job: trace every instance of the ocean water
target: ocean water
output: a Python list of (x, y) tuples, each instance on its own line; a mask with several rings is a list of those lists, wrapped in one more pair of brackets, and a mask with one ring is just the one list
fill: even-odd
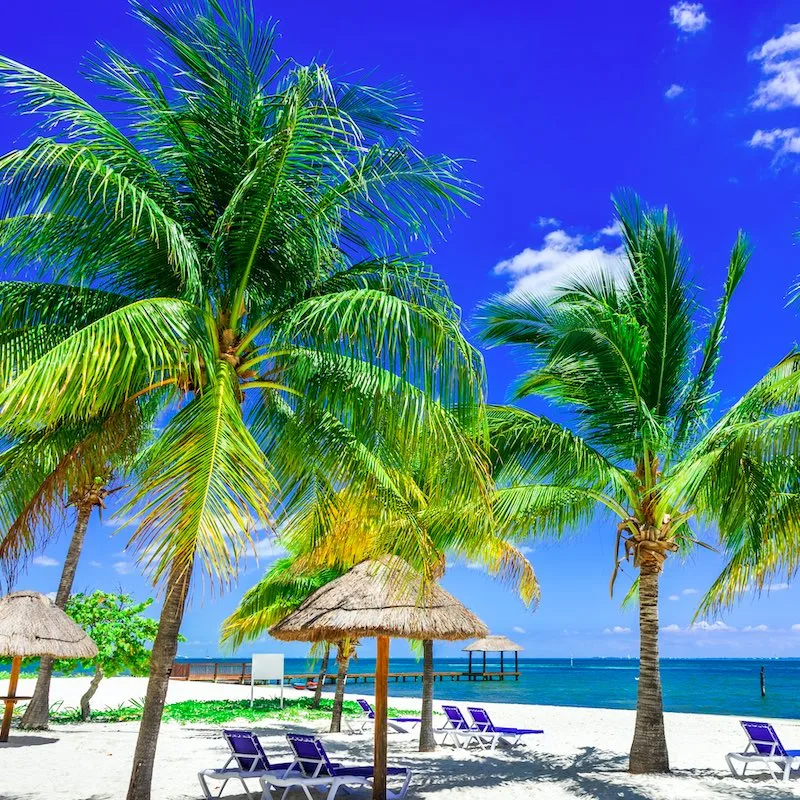
[[(669, 711), (792, 718), (800, 718), (800, 659), (664, 659), (661, 665), (665, 709)], [(554, 659), (521, 659), (519, 663), (521, 675), (519, 680), (491, 681), (436, 681), (435, 698), (469, 702), (532, 703), (550, 705), (635, 709), (637, 689), (638, 663), (636, 659)], [(421, 682), (390, 682), (389, 691), (391, 696), (421, 696)], [(390, 672), (422, 672), (421, 660), (407, 659), (391, 659)], [(467, 659), (436, 659), (435, 668), (441, 671), (466, 671)], [(314, 671), (317, 666), (302, 659), (286, 659), (286, 674)], [(350, 673), (375, 672), (375, 659), (359, 659), (352, 664)], [(372, 684), (350, 684), (348, 691), (369, 697), (374, 691)], [(765, 666), (767, 693), (765, 699), (760, 696), (759, 672)], [(489, 658), (487, 669), (498, 669), (497, 660)], [(514, 664), (512, 655), (507, 661), (507, 668)], [(326, 692), (332, 692), (332, 687), (326, 686)]]

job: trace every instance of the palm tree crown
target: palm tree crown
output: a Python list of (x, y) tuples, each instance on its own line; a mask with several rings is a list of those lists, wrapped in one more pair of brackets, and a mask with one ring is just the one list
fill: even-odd
[(238, 560), (251, 541), (253, 517), (268, 520), (281, 496), (301, 491), (311, 464), (334, 485), (361, 481), (391, 499), (397, 489), (385, 465), (398, 462), (397, 441), (433, 429), (443, 445), (465, 446), (453, 433), (450, 417), (472, 418), (483, 390), (482, 361), (460, 332), (460, 314), (441, 280), (423, 261), (429, 243), (473, 194), (452, 158), (422, 155), (411, 142), (418, 128), (413, 99), (402, 85), (365, 86), (334, 80), (323, 65), (298, 66), (275, 56), (273, 26), (258, 24), (247, 1), (191, 0), (162, 8), (133, 0), (133, 13), (157, 38), (153, 66), (139, 66), (107, 47), (89, 65), (89, 78), (99, 83), (114, 108), (109, 117), (57, 82), (9, 59), (0, 59), (0, 86), (14, 95), (18, 109), (40, 119), (37, 139), (0, 159), (0, 254), (10, 264), (38, 272), (39, 280), (0, 283), (0, 310), (6, 323), (0, 343), (0, 430), (14, 438), (96, 419), (139, 402), (158, 402), (164, 428), (137, 461), (137, 480), (127, 507), (138, 523), (131, 539), (154, 580), (167, 582), (129, 798), (148, 798), (160, 710), (194, 567), (222, 587), (235, 577)]
[[(696, 290), (689, 278), (681, 237), (667, 212), (643, 210), (635, 197), (615, 205), (623, 240), (626, 269), (620, 281), (582, 276), (547, 297), (516, 293), (492, 299), (482, 310), (485, 340), (491, 345), (514, 344), (532, 364), (514, 385), (513, 398), (541, 397), (564, 409), (574, 423), (571, 427), (522, 409), (498, 407), (489, 411), (492, 441), (496, 451), (497, 517), (518, 534), (557, 535), (590, 521), (600, 509), (617, 517), (616, 564), (629, 559), (638, 573), (634, 587), (639, 592), (641, 651), (638, 715), (630, 766), (635, 772), (668, 770), (658, 666), (658, 577), (669, 552), (685, 552), (698, 542), (691, 521), (716, 525), (725, 537), (762, 524), (749, 497), (756, 464), (766, 464), (761, 428), (767, 408), (764, 389), (758, 387), (711, 426), (715, 398), (713, 387), (730, 299), (744, 273), (751, 252), (746, 239), (740, 232), (732, 249), (723, 294), (704, 339), (700, 342)], [(763, 494), (773, 496), (785, 480), (785, 472), (759, 470)], [(746, 455), (751, 471), (736, 462)]]

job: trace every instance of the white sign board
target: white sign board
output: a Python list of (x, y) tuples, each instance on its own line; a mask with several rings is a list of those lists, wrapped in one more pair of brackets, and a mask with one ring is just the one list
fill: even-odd
[(280, 689), (281, 708), (283, 708), (284, 664), (284, 654), (253, 654), (251, 666), (251, 708), (253, 705), (253, 689), (255, 681), (279, 681)]

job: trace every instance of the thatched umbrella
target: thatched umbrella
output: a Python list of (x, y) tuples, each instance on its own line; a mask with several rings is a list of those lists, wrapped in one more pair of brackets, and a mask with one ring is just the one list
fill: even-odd
[(81, 628), (46, 596), (32, 591), (19, 591), (0, 598), (0, 657), (12, 657), (12, 667), (8, 695), (0, 700), (5, 701), (5, 710), (0, 731), (0, 742), (7, 742), (14, 705), (17, 701), (31, 698), (17, 696), (16, 692), (22, 658), (47, 655), (57, 658), (93, 658), (98, 652), (96, 645)]
[(519, 676), (518, 655), (524, 648), (503, 635), (489, 635), (466, 646), (463, 650), (469, 653), (469, 663), (468, 672), (471, 677), (472, 671), (472, 656), (473, 652), (483, 652), (483, 674), (485, 680), (486, 672), (486, 652), (500, 652), (500, 671), (501, 679), (503, 678), (504, 668), (503, 656), (505, 652), (514, 652), (514, 659), (515, 661), (514, 670), (517, 680)]
[(373, 800), (386, 800), (386, 769), (389, 638), (458, 640), (485, 635), (489, 632), (483, 622), (461, 604), (456, 598), (434, 583), (423, 585), (422, 576), (401, 559), (394, 556), (387, 556), (380, 559), (364, 561), (310, 595), (300, 607), (270, 629), (270, 634), (278, 639), (290, 641), (333, 641), (349, 638), (377, 637), (377, 654), (375, 680), (375, 715)]

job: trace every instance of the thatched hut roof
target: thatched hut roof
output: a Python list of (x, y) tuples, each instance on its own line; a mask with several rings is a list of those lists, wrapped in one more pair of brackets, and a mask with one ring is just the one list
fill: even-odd
[(523, 647), (515, 643), (505, 636), (501, 635), (490, 635), (473, 642), (464, 648), (463, 651), (472, 652), (487, 652), (522, 651)]
[(47, 597), (39, 593), (31, 591), (19, 591), (0, 598), (0, 657), (31, 657), (47, 655), (59, 658), (93, 658), (98, 652), (95, 644), (80, 627)]
[(387, 556), (380, 559), (364, 561), (318, 590), (308, 598), (294, 611), (270, 629), (270, 635), (282, 640), (319, 641), (336, 641), (344, 638), (375, 637), (458, 640), (488, 634), (487, 626), (454, 597), (434, 583), (423, 590), (422, 576), (397, 556)]

